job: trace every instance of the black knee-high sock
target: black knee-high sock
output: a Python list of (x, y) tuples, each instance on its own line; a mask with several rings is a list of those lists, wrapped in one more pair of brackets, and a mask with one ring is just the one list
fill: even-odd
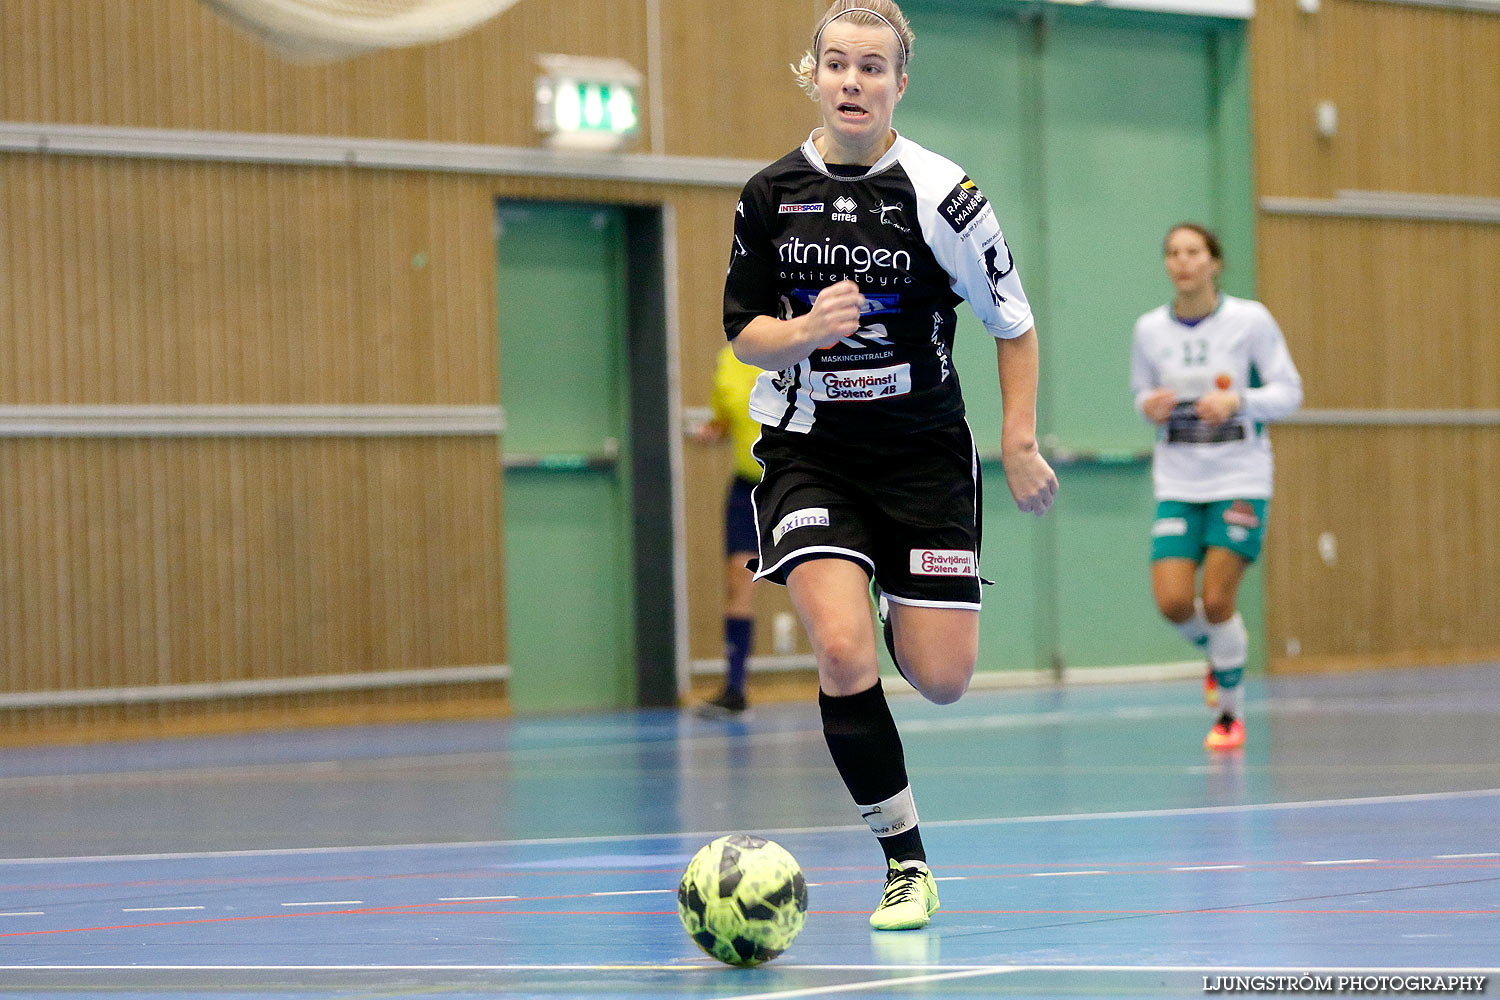
[[(863, 808), (885, 802), (907, 790), (909, 785), (900, 736), (885, 698), (882, 686), (878, 680), (872, 688), (847, 696), (831, 696), (820, 690), (819, 701), (825, 738), (834, 763), (854, 801)], [(926, 860), (913, 808), (911, 825), (888, 836), (877, 836), (887, 858), (895, 861)]]

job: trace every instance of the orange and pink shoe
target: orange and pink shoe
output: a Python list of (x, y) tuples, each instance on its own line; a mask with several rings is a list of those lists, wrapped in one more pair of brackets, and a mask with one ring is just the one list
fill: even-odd
[(1230, 750), (1242, 748), (1246, 739), (1243, 724), (1239, 719), (1226, 714), (1221, 716), (1208, 733), (1203, 744), (1207, 750)]

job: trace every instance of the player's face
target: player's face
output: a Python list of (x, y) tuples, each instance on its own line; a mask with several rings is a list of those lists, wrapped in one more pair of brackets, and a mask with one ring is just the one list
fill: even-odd
[(873, 162), (885, 150), (894, 108), (905, 89), (906, 75), (895, 72), (901, 44), (891, 29), (884, 25), (859, 25), (840, 17), (824, 30), (814, 80), (827, 137), (832, 146), (829, 157), (832, 162)]
[(1191, 229), (1177, 229), (1170, 234), (1166, 244), (1165, 265), (1169, 277), (1180, 294), (1189, 294), (1206, 291), (1212, 288), (1221, 268), (1220, 262), (1212, 256), (1203, 235)]

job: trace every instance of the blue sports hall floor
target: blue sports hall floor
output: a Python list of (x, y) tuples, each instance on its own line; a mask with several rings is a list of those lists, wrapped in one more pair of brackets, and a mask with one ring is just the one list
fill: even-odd
[[(676, 711), (300, 731), (145, 743), (0, 750), (0, 998), (562, 998), (780, 1000), (817, 997), (1171, 997), (1311, 992), (1365, 996), (1500, 995), (1500, 665), (1249, 679), (1247, 748), (1212, 756), (1200, 746), (1209, 721), (1194, 681), (975, 691), (951, 707), (893, 695), (942, 906), (926, 931), (873, 934), (866, 920), (881, 888), (881, 857), (831, 767), (812, 703), (756, 704), (747, 718), (713, 722)], [(682, 867), (704, 841), (733, 830), (769, 835), (797, 855), (810, 882), (807, 926), (784, 956), (755, 970), (723, 967), (701, 953), (678, 925), (674, 892)]]

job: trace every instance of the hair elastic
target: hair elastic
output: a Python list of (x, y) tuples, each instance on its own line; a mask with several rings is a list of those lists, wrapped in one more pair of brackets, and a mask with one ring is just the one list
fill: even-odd
[(868, 13), (887, 25), (894, 33), (901, 47), (902, 58), (903, 64), (909, 61), (909, 51), (905, 40), (902, 34), (890, 20), (878, 12), (868, 7), (852, 7), (841, 11), (829, 18), (819, 28), (814, 40), (814, 59), (821, 59), (820, 49), (822, 32), (834, 20), (847, 14), (855, 12), (863, 12)]

